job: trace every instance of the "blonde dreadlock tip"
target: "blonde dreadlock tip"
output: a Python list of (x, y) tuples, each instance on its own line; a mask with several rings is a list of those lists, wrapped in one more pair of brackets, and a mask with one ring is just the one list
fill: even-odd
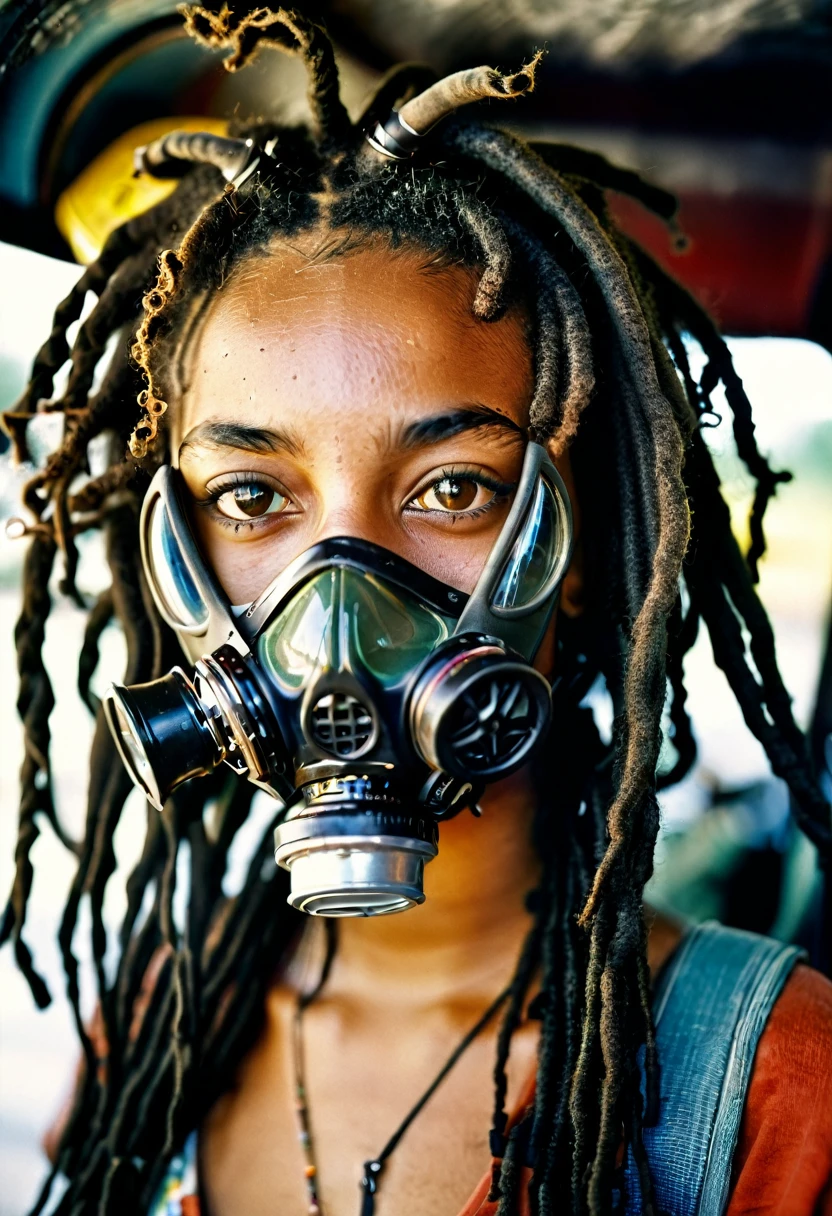
[[(546, 51), (542, 49), (537, 51), (529, 62), (521, 66), (517, 73), (502, 78), (505, 84), (511, 87), (513, 95), (518, 96), (534, 91), (536, 82), (536, 72)], [(529, 82), (522, 87), (514, 90), (513, 86), (515, 81), (519, 81), (524, 76)]]
[(28, 530), (27, 526), (23, 520), (17, 517), (14, 517), (7, 520), (4, 529), (7, 539), (12, 540), (18, 540), (26, 536)]
[(534, 90), (535, 72), (543, 52), (540, 51), (516, 73), (506, 75), (487, 65), (482, 65), (450, 74), (407, 101), (398, 112), (398, 117), (403, 126), (415, 136), (424, 136), (441, 120), (464, 106), (486, 99), (512, 100)]

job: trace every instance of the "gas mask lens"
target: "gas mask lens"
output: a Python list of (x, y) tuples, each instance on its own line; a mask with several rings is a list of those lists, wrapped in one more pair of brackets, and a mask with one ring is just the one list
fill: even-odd
[(559, 583), (565, 570), (562, 561), (562, 538), (569, 528), (565, 502), (542, 475), (534, 488), (534, 495), (521, 531), (514, 542), (492, 600), (492, 607), (497, 613), (520, 609), (527, 611), (547, 595), (552, 582)]
[(416, 665), (450, 636), (455, 621), (436, 612), (403, 589), (385, 583), (381, 577), (354, 569), (333, 567), (312, 578), (290, 602), (285, 611), (263, 633), (258, 642), (258, 656), (265, 669), (287, 694), (306, 686), (320, 673), (340, 670), (349, 671), (359, 665), (383, 688), (395, 687), (406, 680)]
[(147, 512), (143, 531), (145, 564), (159, 605), (167, 622), (174, 628), (198, 629), (207, 623), (208, 610), (189, 568), (182, 548), (177, 540), (169, 515), (161, 498), (154, 497)]
[(387, 914), (423, 901), (423, 866), (437, 854), (439, 821), (475, 804), (485, 783), (506, 776), (524, 764), (549, 729), (550, 685), (531, 665), (548, 625), (571, 550), (571, 515), (567, 491), (541, 445), (529, 444), (514, 501), (476, 586), (469, 596), (376, 545), (350, 537), (329, 538), (302, 554), (243, 612), (235, 616), (196, 548), (170, 467), (158, 471), (148, 493), (141, 521), (142, 555), (150, 587), (164, 620), (174, 629), (194, 670), (193, 677), (178, 668), (148, 685), (112, 689), (107, 701), (108, 720), (129, 773), (157, 808), (183, 780), (209, 772), (223, 762), (282, 801), (285, 809), (275, 833), (275, 861), (291, 873), (290, 903), (308, 913), (334, 916)]
[[(546, 731), (550, 716), (550, 687), (544, 678), (530, 666), (550, 619), (558, 588), (568, 564), (571, 534), (570, 509), (565, 489), (553, 471), (535, 470), (528, 458), (512, 513), (458, 625), (459, 649), (443, 667), (444, 651), (419, 686), (412, 702), (412, 735), (427, 763), (444, 772), (488, 781), (507, 776), (526, 762)], [(471, 636), (481, 635), (481, 646), (470, 647)]]

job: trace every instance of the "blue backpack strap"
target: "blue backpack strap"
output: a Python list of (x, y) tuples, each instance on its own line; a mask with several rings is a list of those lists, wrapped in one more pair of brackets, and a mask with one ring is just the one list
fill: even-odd
[[(652, 998), (660, 1069), (660, 1114), (658, 1124), (644, 1130), (643, 1138), (654, 1182), (658, 1210), (671, 1216), (723, 1216), (729, 1197), (732, 1161), (757, 1045), (772, 1008), (801, 953), (799, 948), (711, 922), (691, 928), (662, 973)], [(642, 1210), (638, 1173), (631, 1150), (624, 1170), (625, 1216), (638, 1216)]]

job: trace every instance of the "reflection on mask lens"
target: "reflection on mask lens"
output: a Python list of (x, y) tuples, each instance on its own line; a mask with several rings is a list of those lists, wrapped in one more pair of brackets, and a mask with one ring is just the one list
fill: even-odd
[(552, 573), (560, 548), (559, 530), (557, 526), (557, 509), (552, 489), (542, 477), (537, 483), (534, 499), (526, 521), (513, 546), (492, 601), (493, 606), (499, 609), (520, 608), (529, 603), (543, 590)]
[(147, 527), (147, 557), (151, 566), (152, 577), (158, 594), (171, 620), (181, 626), (192, 628), (202, 625), (207, 621), (207, 610), (173, 535), (164, 505), (159, 497), (153, 505)]
[(454, 621), (439, 614), (405, 591), (387, 584), (380, 577), (346, 568), (334, 568), (323, 572), (306, 584), (260, 637), (257, 658), (273, 678), (289, 692), (304, 687), (317, 671), (362, 668), (387, 688), (392, 688), (408, 678), (416, 666), (434, 649), (450, 636)]

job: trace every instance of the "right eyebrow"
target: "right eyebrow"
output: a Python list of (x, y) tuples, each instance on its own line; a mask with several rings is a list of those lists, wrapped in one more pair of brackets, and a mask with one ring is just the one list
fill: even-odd
[(302, 454), (303, 444), (288, 431), (233, 423), (207, 422), (194, 427), (182, 441), (179, 450), (180, 460), (186, 449), (199, 447), (226, 448), (262, 453), (284, 453), (297, 457)]
[(515, 436), (524, 437), (524, 431), (514, 420), (483, 405), (475, 404), (467, 408), (458, 408), (413, 422), (405, 428), (402, 438), (405, 447), (419, 447), (440, 443), (461, 433), (489, 429), (500, 431)]

